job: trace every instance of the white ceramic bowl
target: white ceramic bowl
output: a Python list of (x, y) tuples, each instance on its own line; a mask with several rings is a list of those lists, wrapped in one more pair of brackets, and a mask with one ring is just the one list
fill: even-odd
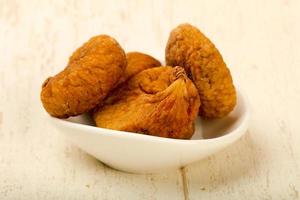
[(197, 119), (195, 133), (191, 140), (185, 140), (164, 138), (108, 129), (95, 127), (91, 118), (86, 115), (82, 115), (77, 117), (73, 117), (65, 120), (49, 117), (60, 132), (69, 138), (72, 142), (83, 150), (92, 155), (104, 163), (116, 169), (128, 172), (139, 173), (145, 173), (156, 172), (161, 169), (178, 168), (206, 157), (213, 154), (236, 141), (246, 132), (249, 119), (249, 108), (246, 98), (238, 91), (237, 107), (227, 117), (215, 120), (203, 120), (200, 118)]

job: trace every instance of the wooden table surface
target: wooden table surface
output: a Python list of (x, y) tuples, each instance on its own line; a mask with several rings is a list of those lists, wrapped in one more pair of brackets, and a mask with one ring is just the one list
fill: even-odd
[[(23, 1), (0, 0), (0, 184), (0, 199), (29, 199), (33, 200), (48, 199), (173, 199), (207, 199), (211, 200), (220, 199), (300, 199), (300, 25), (300, 2), (296, 0), (244, 1), (231, 0), (211, 1), (177, 1), (171, 0), (161, 1)], [(189, 22), (199, 27), (214, 42), (221, 52), (233, 75), (235, 84), (242, 88), (248, 95), (252, 109), (252, 118), (248, 132), (241, 140), (215, 155), (179, 170), (161, 174), (145, 175), (128, 174), (111, 169), (71, 144), (49, 124), (39, 98), (41, 84), (46, 77), (54, 74), (64, 67), (71, 52), (93, 35), (104, 33), (114, 36), (127, 51), (136, 50), (145, 52), (163, 60), (166, 41), (170, 30), (181, 22)]]

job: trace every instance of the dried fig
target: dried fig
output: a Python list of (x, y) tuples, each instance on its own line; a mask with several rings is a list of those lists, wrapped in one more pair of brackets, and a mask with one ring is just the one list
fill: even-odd
[(209, 118), (217, 118), (225, 116), (233, 109), (236, 104), (236, 93), (230, 72), (223, 60), (222, 56), (212, 42), (199, 30), (191, 25), (187, 24), (180, 25), (171, 32), (169, 38), (166, 48), (166, 59), (167, 65), (174, 66), (180, 65), (185, 68), (186, 72), (193, 81), (198, 89), (202, 105), (200, 108), (200, 115)]
[(161, 66), (161, 63), (156, 59), (149, 55), (139, 52), (130, 52), (126, 54), (127, 62), (127, 66), (126, 66), (124, 74), (119, 81), (119, 85), (123, 83), (138, 73), (144, 70), (149, 68)]
[(126, 57), (124, 52), (116, 40), (106, 35), (100, 35), (92, 38), (81, 47), (75, 51), (70, 58), (67, 66), (64, 70), (53, 77), (48, 78), (43, 84), (41, 94), (41, 100), (46, 111), (52, 116), (60, 118), (64, 118), (81, 114), (92, 109), (104, 99), (110, 91), (118, 82), (126, 66)]
[(105, 101), (103, 106), (96, 111), (93, 116), (97, 126), (111, 129), (134, 132), (163, 137), (186, 139), (190, 138), (194, 132), (194, 122), (197, 115), (200, 104), (198, 92), (191, 80), (187, 77), (183, 68), (179, 67), (155, 67), (143, 71), (133, 77), (110, 95)]

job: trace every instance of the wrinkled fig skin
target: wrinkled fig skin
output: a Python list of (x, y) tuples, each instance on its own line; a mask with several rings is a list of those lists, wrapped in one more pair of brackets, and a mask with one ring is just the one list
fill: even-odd
[(109, 92), (117, 83), (124, 72), (126, 65), (126, 55), (116, 40), (106, 35), (100, 35), (92, 38), (81, 47), (75, 51), (70, 58), (67, 66), (64, 70), (53, 77), (48, 78), (42, 85), (41, 100), (46, 111), (52, 116), (60, 118), (66, 118), (70, 116), (75, 116), (91, 110), (93, 108), (106, 97)]
[(197, 116), (200, 103), (198, 92), (196, 88), (190, 79), (186, 75), (183, 68), (179, 67), (155, 67), (143, 71), (136, 75), (115, 91), (106, 100), (103, 107), (96, 111), (93, 116), (97, 126), (117, 130), (142, 133), (144, 134), (179, 139), (187, 139), (191, 138), (194, 132), (194, 122)]
[(161, 63), (156, 59), (149, 55), (139, 52), (130, 52), (126, 54), (127, 61), (127, 65), (125, 69), (124, 75), (120, 78), (118, 85), (122, 84), (123, 83), (138, 73), (146, 69), (161, 66)]
[(198, 89), (202, 105), (201, 105), (199, 113), (202, 116), (208, 118), (219, 118), (224, 116), (231, 112), (236, 104), (236, 93), (230, 72), (223, 60), (221, 55), (212, 42), (202, 33), (197, 28), (187, 24), (180, 25), (171, 32), (169, 38), (166, 48), (166, 59), (167, 65), (174, 66), (178, 65), (184, 67), (189, 76), (193, 81)]

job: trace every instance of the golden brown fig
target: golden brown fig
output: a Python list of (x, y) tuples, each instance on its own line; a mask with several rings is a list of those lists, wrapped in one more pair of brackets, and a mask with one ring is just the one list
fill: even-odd
[(186, 75), (183, 68), (179, 67), (155, 67), (143, 71), (132, 78), (119, 88), (112, 93), (106, 100), (103, 107), (96, 111), (93, 116), (97, 126), (117, 130), (135, 132), (156, 136), (183, 139), (188, 139), (194, 134), (194, 123), (200, 105), (200, 101), (197, 89), (192, 82)]
[(144, 70), (149, 68), (161, 66), (161, 63), (157, 60), (151, 56), (140, 52), (130, 52), (126, 54), (127, 61), (127, 65), (125, 69), (124, 75), (120, 78), (119, 83), (119, 84), (123, 83), (138, 73)]
[(126, 57), (124, 52), (116, 40), (109, 36), (105, 35), (100, 35), (92, 38), (81, 47), (75, 51), (69, 60), (67, 67), (61, 72), (53, 77), (48, 78), (43, 84), (41, 94), (41, 99), (44, 107), (49, 114), (55, 117), (64, 118), (81, 114), (92, 109), (104, 99), (110, 91), (118, 82), (126, 66)]
[(202, 104), (200, 108), (200, 115), (209, 118), (217, 118), (225, 116), (233, 109), (236, 104), (236, 93), (230, 72), (223, 60), (221, 55), (218, 50), (208, 38), (195, 27), (194, 26), (187, 24), (180, 25), (171, 32), (169, 38), (166, 48), (166, 59), (167, 65), (176, 66), (178, 65), (184, 67), (188, 74), (195, 84), (198, 90)]

